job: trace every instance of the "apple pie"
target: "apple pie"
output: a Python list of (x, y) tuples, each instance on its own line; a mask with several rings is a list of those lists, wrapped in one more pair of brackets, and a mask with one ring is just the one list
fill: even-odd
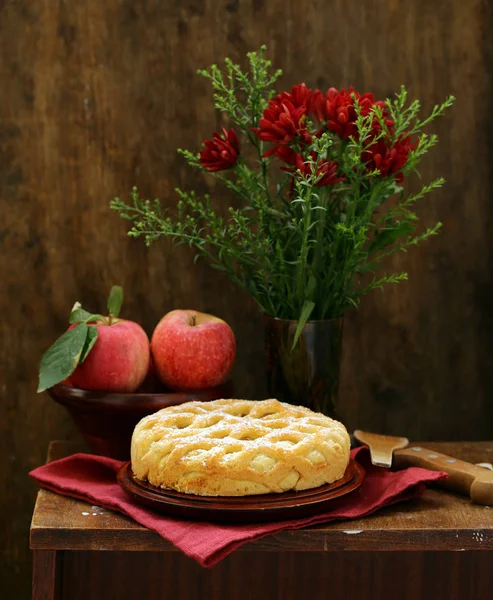
[(313, 488), (341, 479), (349, 462), (350, 442), (348, 433), (341, 423), (304, 407), (287, 404), (274, 399), (255, 401), (232, 399), (222, 399), (208, 402), (192, 402), (163, 409), (141, 420), (134, 430), (131, 447), (131, 466), (136, 478), (157, 486), (189, 494), (209, 496), (238, 496), (274, 493)]

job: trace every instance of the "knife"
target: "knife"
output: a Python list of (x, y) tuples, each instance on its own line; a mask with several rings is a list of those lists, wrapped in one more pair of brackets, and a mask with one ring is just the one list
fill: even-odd
[(409, 446), (408, 438), (383, 435), (359, 430), (355, 430), (353, 435), (356, 440), (369, 447), (372, 463), (377, 466), (386, 467), (406, 468), (412, 466), (447, 472), (449, 477), (436, 483), (441, 486), (469, 496), (473, 503), (485, 505), (493, 505), (493, 468), (490, 463), (479, 463), (475, 465), (420, 446)]

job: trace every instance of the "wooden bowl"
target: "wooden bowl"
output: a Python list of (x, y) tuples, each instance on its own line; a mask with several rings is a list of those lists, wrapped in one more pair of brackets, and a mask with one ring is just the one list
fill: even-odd
[(89, 447), (94, 453), (126, 461), (130, 458), (130, 447), (132, 434), (136, 425), (142, 418), (163, 408), (196, 400), (203, 401), (233, 397), (233, 387), (231, 381), (227, 381), (221, 387), (183, 392), (174, 392), (155, 386), (153, 391), (149, 391), (149, 385), (134, 393), (114, 393), (90, 391), (59, 384), (47, 390), (52, 399), (67, 409)]

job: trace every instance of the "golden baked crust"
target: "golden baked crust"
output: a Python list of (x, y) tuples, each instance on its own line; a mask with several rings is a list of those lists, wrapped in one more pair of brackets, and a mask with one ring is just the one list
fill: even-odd
[(134, 430), (131, 447), (131, 463), (135, 477), (157, 486), (191, 494), (211, 496), (239, 496), (308, 489), (336, 481), (342, 477), (349, 461), (350, 441), (345, 427), (339, 422), (301, 406), (295, 406), (272, 399), (257, 401), (222, 399), (208, 402), (192, 402), (163, 409), (141, 420)]

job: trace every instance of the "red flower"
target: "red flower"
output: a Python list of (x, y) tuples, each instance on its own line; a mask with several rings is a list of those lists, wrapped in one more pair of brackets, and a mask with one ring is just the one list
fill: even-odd
[(278, 95), (277, 99), (281, 101), (290, 101), (296, 109), (302, 106), (306, 107), (305, 108), (305, 114), (309, 114), (311, 107), (311, 99), (313, 93), (311, 89), (307, 87), (305, 83), (301, 83), (292, 87), (289, 93), (288, 92), (284, 92)]
[(295, 150), (288, 146), (284, 145), (279, 145), (281, 146), (276, 146), (270, 150), (264, 156), (273, 154), (274, 155), (284, 162), (289, 165), (295, 166), (298, 155)]
[(381, 177), (395, 175), (395, 179), (397, 183), (401, 183), (404, 176), (401, 171), (408, 159), (409, 152), (416, 147), (416, 143), (411, 143), (409, 135), (402, 134), (396, 142), (392, 145), (389, 144), (389, 140), (382, 137), (369, 147), (362, 157), (369, 171), (379, 169)]
[(268, 107), (264, 110), (263, 117), (259, 123), (259, 128), (253, 129), (261, 141), (274, 142), (277, 146), (268, 151), (264, 156), (274, 154), (278, 145), (287, 145), (297, 137), (300, 143), (306, 145), (311, 144), (312, 138), (306, 129), (305, 118), (310, 111), (312, 91), (304, 82), (291, 88), (290, 92), (283, 92), (269, 102)]
[[(325, 160), (318, 163), (316, 173), (317, 177), (320, 177), (315, 185), (319, 187), (335, 184), (344, 181), (344, 177), (337, 177), (337, 171), (338, 165), (336, 161)], [(304, 177), (308, 177), (313, 175), (313, 164), (309, 162), (305, 161), (304, 157), (300, 154), (296, 154), (296, 158), (293, 167), (295, 168), (290, 168), (282, 167), (281, 169), (287, 172), (294, 173), (301, 172)], [(310, 156), (312, 160), (316, 161), (317, 157), (315, 152), (311, 152)]]
[(320, 89), (316, 89), (312, 95), (311, 104), (311, 111), (317, 119), (321, 122), (327, 120), (326, 99), (325, 95)]
[[(367, 116), (376, 106), (382, 109), (384, 118), (388, 117), (385, 103), (381, 101), (375, 101), (374, 95), (370, 93), (360, 94), (351, 87), (347, 90), (343, 89), (339, 91), (334, 88), (329, 88), (325, 95), (318, 90), (313, 94), (311, 107), (313, 113), (319, 121), (325, 121), (329, 130), (334, 132), (339, 135), (342, 139), (349, 139), (349, 137), (356, 137), (358, 133), (356, 125), (357, 113), (355, 106), (358, 105), (363, 116)], [(373, 125), (376, 133), (380, 130), (380, 124), (375, 117)], [(386, 118), (386, 124), (390, 129), (393, 125), (393, 121)]]
[(206, 140), (204, 143), (205, 148), (200, 153), (200, 157), (199, 161), (202, 167), (211, 172), (219, 171), (231, 168), (236, 164), (239, 154), (239, 142), (234, 129), (227, 130), (222, 128), (223, 135), (214, 132), (212, 140)]
[(306, 113), (306, 107), (302, 105), (296, 108), (291, 101), (285, 98), (281, 100), (279, 97), (270, 101), (268, 107), (264, 110), (263, 117), (259, 123), (260, 127), (253, 129), (261, 141), (269, 142), (273, 142), (277, 144), (289, 144), (294, 138), (300, 134), (307, 134), (303, 121)]

